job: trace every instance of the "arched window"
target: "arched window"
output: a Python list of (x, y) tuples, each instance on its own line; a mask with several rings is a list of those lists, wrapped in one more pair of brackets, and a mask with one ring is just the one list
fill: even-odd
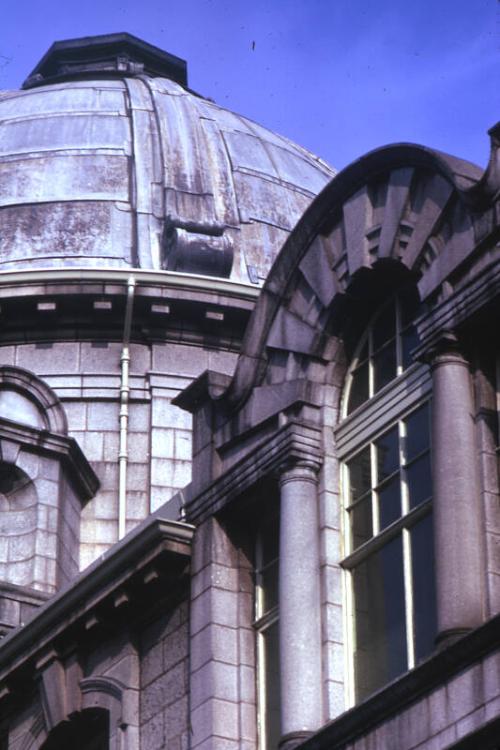
[(394, 296), (376, 312), (360, 340), (347, 377), (343, 405), (344, 417), (337, 431), (337, 443), (342, 463), (342, 485), (346, 556), (342, 564), (346, 570), (353, 701), (359, 701), (416, 664), (433, 650), (436, 630), (433, 554), (430, 416), (432, 406), (428, 368), (411, 360), (411, 350), (419, 343), (413, 322), (416, 306), (414, 294), (400, 294)]
[(412, 364), (411, 351), (419, 343), (413, 320), (416, 308), (416, 301), (413, 294), (395, 296), (377, 312), (364, 334), (349, 374), (347, 385), (347, 397), (346, 410), (349, 414), (380, 391), (389, 383), (404, 372)]

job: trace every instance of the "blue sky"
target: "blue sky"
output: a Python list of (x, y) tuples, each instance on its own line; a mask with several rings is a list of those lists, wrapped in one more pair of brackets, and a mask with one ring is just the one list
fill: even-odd
[(487, 131), (500, 117), (499, 97), (500, 47), (500, 2), (493, 0), (337, 0), (103, 0), (2, 0), (0, 39), (0, 88), (17, 88), (54, 40), (125, 30), (187, 60), (190, 87), (221, 104), (287, 136), (341, 168), (370, 149), (392, 142), (405, 141), (421, 143), (485, 165), (490, 151)]

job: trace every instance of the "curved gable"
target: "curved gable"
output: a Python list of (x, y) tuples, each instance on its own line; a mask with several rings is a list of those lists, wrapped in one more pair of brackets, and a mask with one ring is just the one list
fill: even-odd
[(495, 237), (494, 195), (498, 192), (498, 172), (496, 168), (498, 142), (494, 136), (497, 128), (492, 130), (492, 156), (485, 174), (475, 165), (419, 146), (399, 144), (375, 150), (352, 164), (331, 181), (309, 208), (283, 247), (272, 269), (250, 320), (235, 375), (222, 399), (235, 407), (247, 398), (252, 387), (261, 381), (270, 361), (281, 360), (281, 367), (288, 368), (287, 380), (294, 370), (282, 361), (290, 354), (330, 359), (331, 337), (325, 335), (325, 328), (336, 304), (342, 304), (363, 277), (375, 269), (383, 274), (389, 267), (394, 275), (405, 275), (417, 282), (421, 299), (435, 302), (451, 294), (467, 276), (479, 248), (487, 252)]

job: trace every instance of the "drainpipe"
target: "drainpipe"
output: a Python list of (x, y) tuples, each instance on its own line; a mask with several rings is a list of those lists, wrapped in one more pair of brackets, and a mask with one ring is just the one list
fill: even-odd
[(121, 370), (120, 395), (119, 430), (120, 435), (119, 444), (119, 457), (118, 514), (118, 538), (122, 539), (126, 532), (126, 497), (127, 493), (128, 441), (129, 399), (130, 388), (129, 379), (130, 351), (129, 347), (135, 287), (136, 283), (134, 276), (130, 276), (127, 285), (127, 295), (122, 347), (120, 362)]

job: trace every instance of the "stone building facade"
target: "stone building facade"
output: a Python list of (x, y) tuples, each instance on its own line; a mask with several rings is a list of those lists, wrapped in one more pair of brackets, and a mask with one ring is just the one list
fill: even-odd
[(499, 403), (499, 127), (491, 129), (491, 160), (486, 169), (419, 146), (400, 144), (371, 152), (338, 174), (307, 151), (189, 90), (184, 62), (125, 33), (55, 43), (18, 92), (0, 92), (0, 631), (0, 749), (53, 750), (73, 744), (83, 750), (269, 750), (299, 747), (303, 750), (498, 750), (500, 743)]

